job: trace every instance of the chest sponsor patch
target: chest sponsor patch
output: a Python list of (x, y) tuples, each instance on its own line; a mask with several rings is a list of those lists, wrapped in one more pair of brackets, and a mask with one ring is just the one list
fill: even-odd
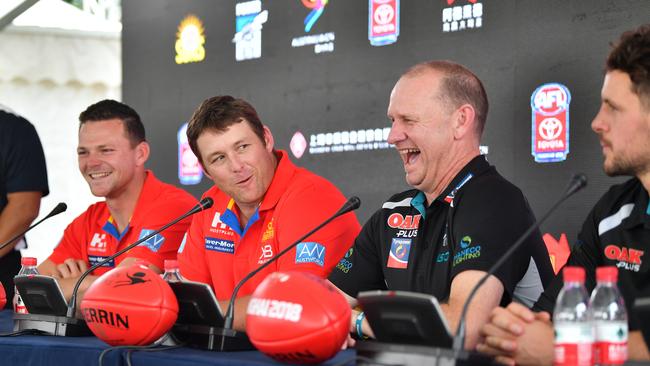
[(234, 242), (228, 240), (205, 237), (205, 249), (208, 250), (214, 251), (231, 254), (234, 254), (235, 250), (234, 246), (235, 246)]
[[(106, 259), (109, 256), (101, 256), (89, 255), (88, 258), (91, 267)], [(101, 266), (102, 267), (108, 267), (110, 268), (115, 267), (115, 263), (113, 258), (111, 260)]]
[(318, 243), (314, 242), (302, 242), (297, 245), (296, 250), (296, 256), (295, 263), (314, 263), (322, 267), (324, 266), (326, 248), (322, 245)]
[(107, 252), (107, 242), (106, 233), (94, 233), (93, 237), (87, 247), (89, 254), (103, 254)]
[(641, 257), (644, 255), (644, 251), (627, 247), (610, 244), (605, 247), (604, 252), (605, 257), (613, 261), (617, 261), (616, 266), (620, 269), (624, 269), (629, 271), (638, 272), (640, 270), (642, 263)]
[[(146, 240), (137, 246), (145, 246), (153, 252), (158, 252), (158, 251), (166, 239), (159, 233)], [(138, 240), (140, 240), (153, 233), (156, 230), (146, 229), (142, 229), (140, 234)]]
[(393, 238), (391, 243), (391, 247), (387, 263), (387, 267), (390, 268), (406, 269), (408, 266), (408, 261), (412, 239)]

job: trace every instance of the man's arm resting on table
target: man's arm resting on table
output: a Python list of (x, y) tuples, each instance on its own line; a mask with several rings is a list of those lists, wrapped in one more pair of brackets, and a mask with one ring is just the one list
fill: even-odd
[[(499, 305), (503, 294), (504, 289), (500, 280), (491, 275), (486, 282), (480, 288), (470, 304), (465, 322), (466, 331), (465, 346), (466, 349), (474, 349), (479, 339), (479, 332), (481, 328), (489, 319), (491, 310)], [(471, 291), (486, 272), (474, 270), (467, 270), (456, 275), (452, 281), (449, 299), (447, 303), (440, 305), (452, 333), (456, 331), (463, 307)]]
[[(29, 191), (27, 192), (16, 192), (7, 194), (8, 203), (0, 213), (0, 243), (4, 243), (16, 235), (27, 229), (37, 216), (39, 212), (42, 193), (38, 191)], [(12, 250), (17, 242), (13, 243), (0, 250), (0, 257), (4, 256)]]

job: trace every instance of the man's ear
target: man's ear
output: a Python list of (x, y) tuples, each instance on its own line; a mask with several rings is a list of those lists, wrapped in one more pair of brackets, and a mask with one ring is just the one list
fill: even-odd
[(274, 139), (272, 134), (269, 128), (265, 125), (263, 126), (264, 132), (264, 139), (265, 147), (267, 151), (272, 152), (274, 147)]
[(150, 146), (147, 141), (142, 141), (137, 145), (135, 149), (136, 151), (136, 164), (139, 166), (143, 166), (148, 159), (150, 154)]
[(471, 105), (467, 104), (463, 104), (454, 112), (453, 117), (454, 139), (460, 139), (467, 135), (468, 133), (472, 133), (476, 131), (476, 113), (474, 109)]

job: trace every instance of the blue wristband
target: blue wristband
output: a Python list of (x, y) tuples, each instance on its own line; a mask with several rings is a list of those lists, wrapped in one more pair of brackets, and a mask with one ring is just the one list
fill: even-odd
[(358, 339), (364, 339), (366, 338), (363, 333), (362, 328), (362, 324), (365, 317), (365, 312), (361, 312), (357, 315), (355, 323)]

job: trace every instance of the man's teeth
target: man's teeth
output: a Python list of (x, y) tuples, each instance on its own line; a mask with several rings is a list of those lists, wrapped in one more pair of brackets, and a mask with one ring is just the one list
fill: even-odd
[(109, 173), (111, 172), (105, 172), (101, 173), (92, 173), (88, 175), (93, 179), (96, 179), (105, 177), (111, 174)]

